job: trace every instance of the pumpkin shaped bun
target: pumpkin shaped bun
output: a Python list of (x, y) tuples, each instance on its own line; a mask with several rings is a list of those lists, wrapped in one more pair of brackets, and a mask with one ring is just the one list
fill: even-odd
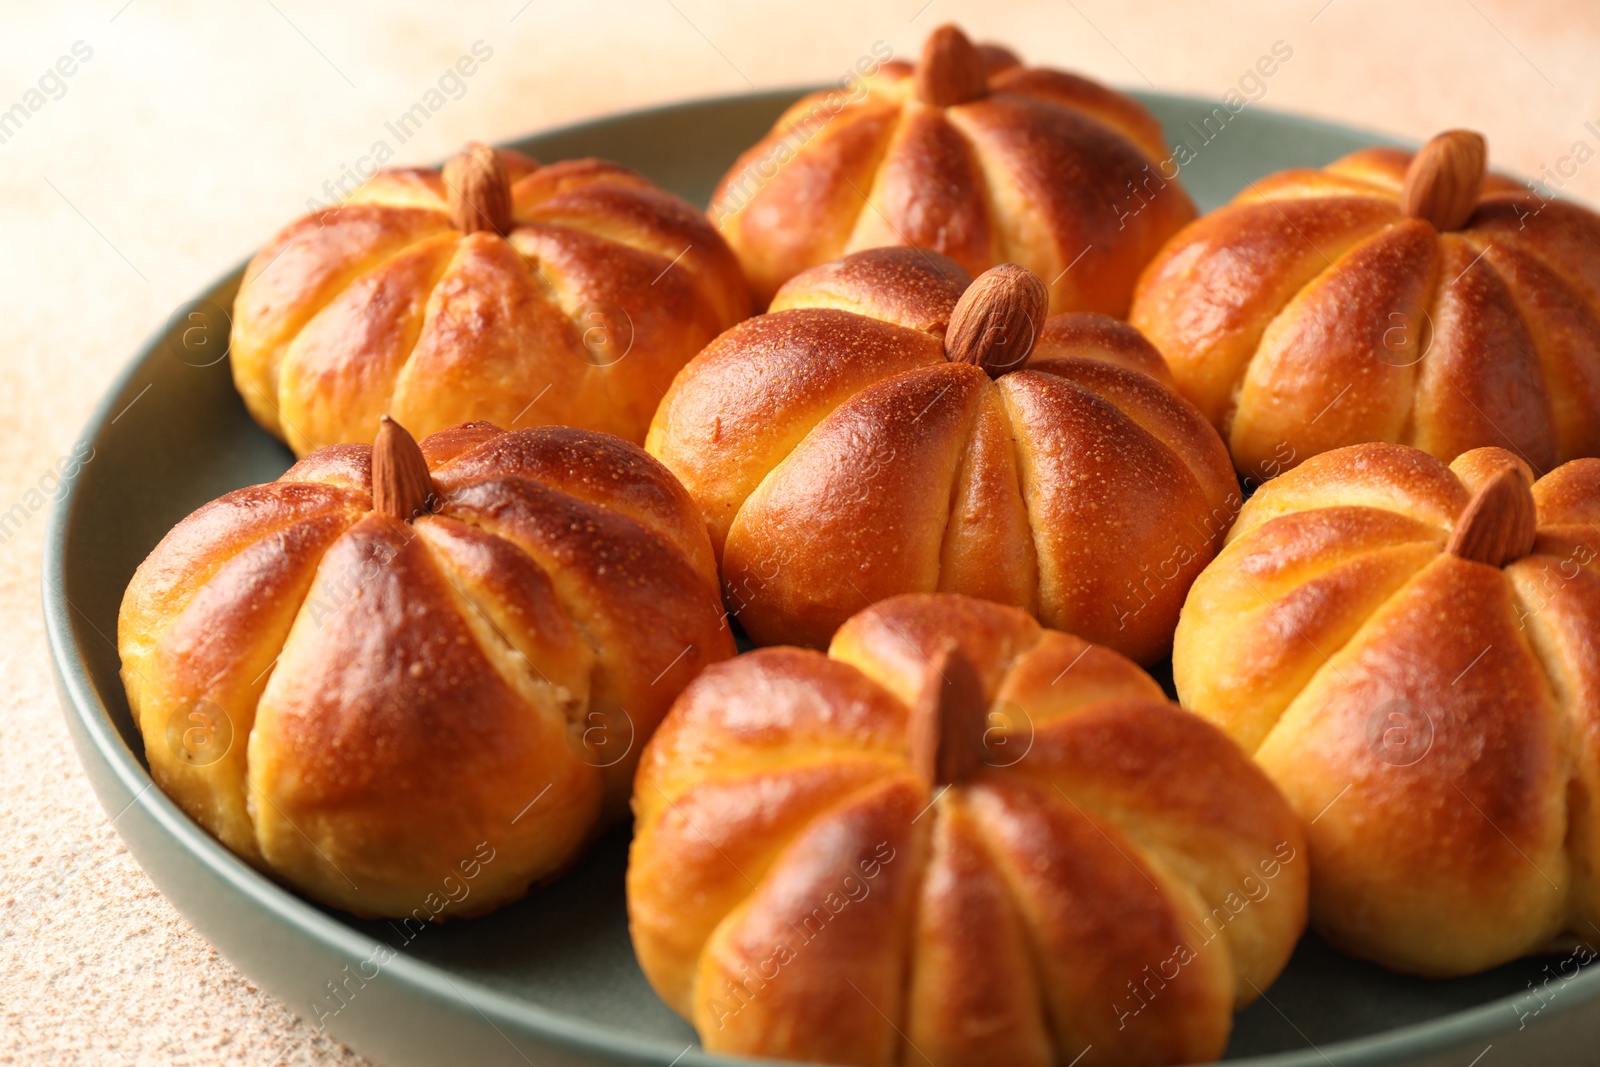
[(623, 817), (638, 753), (679, 689), (706, 664), (735, 651), (717, 599), (711, 550), (692, 504), (667, 472), (637, 448), (611, 436), (554, 427), (505, 432), (485, 423), (463, 425), (417, 443), (387, 420), (375, 445), (330, 446), (300, 461), (277, 481), (233, 491), (182, 520), (139, 567), (125, 594), (117, 628), (123, 680), (153, 778), (179, 806), (238, 855), (319, 900), (362, 915), (432, 917), (485, 913), (564, 869), (592, 836)]
[(444, 168), (382, 170), (338, 207), (312, 213), (287, 227), (262, 249), (248, 267), (234, 306), (231, 355), (235, 383), (253, 417), (300, 456), (322, 445), (369, 441), (381, 415), (389, 414), (421, 436), (480, 418), (511, 429), (555, 423), (608, 432), (640, 444), (655, 407), (677, 369), (716, 335), (751, 312), (748, 290), (734, 256), (698, 210), (624, 168), (589, 158), (543, 166), (518, 153), (471, 144)]
[(1382, 443), (1332, 450), (1265, 484), (1244, 507), (1226, 548), (1193, 585), (1177, 634), (1173, 674), (1184, 706), (1217, 723), (1254, 755), (1309, 824), (1312, 923), (1335, 945), (1399, 970), (1437, 977), (1472, 973), (1538, 950), (1564, 931), (1590, 937), (1600, 919), (1600, 820), (1600, 530), (1600, 459), (1573, 460), (1536, 480), (1512, 453), (1490, 447), (1466, 452), (1448, 466), (1418, 450)]
[(1290, 170), (1252, 184), (1232, 202), (1184, 229), (1149, 266), (1140, 281), (1130, 318), (1160, 349), (1182, 391), (1224, 434), (1240, 473), (1261, 481), (1329, 449), (1373, 441), (1409, 444), (1446, 461), (1480, 446), (1506, 447), (1541, 471), (1576, 457), (1600, 455), (1600, 216), (1576, 204), (1542, 197), (1507, 178), (1486, 172), (1483, 138), (1460, 130), (1441, 134), (1415, 154), (1389, 148), (1364, 149), (1318, 170)]
[(916, 65), (886, 62), (847, 95), (839, 90), (808, 94), (785, 112), (765, 138), (739, 157), (713, 194), (710, 216), (737, 253), (761, 305), (795, 274), (845, 254), (877, 246), (912, 245), (944, 252), (974, 275), (1003, 262), (1018, 262), (1047, 280), (1051, 312), (1088, 311), (1124, 316), (1138, 273), (1168, 238), (1197, 215), (1194, 204), (1175, 179), (1164, 179), (1155, 164), (1170, 154), (1158, 121), (1137, 101), (1077, 75), (1024, 65), (1004, 47), (974, 45), (953, 25), (932, 32)]
[(646, 446), (678, 476), (703, 511), (721, 564), (725, 601), (754, 641), (823, 647), (847, 617), (878, 599), (909, 592), (957, 592), (1022, 607), (1045, 622), (1149, 663), (1166, 655), (1187, 586), (1213, 554), (1239, 506), (1238, 487), (1223, 443), (1201, 415), (1173, 392), (1159, 353), (1130, 326), (1100, 315), (1068, 314), (1045, 319), (1044, 283), (1015, 264), (996, 267), (972, 283), (960, 265), (926, 250), (882, 247), (801, 273), (781, 289), (769, 310), (723, 334), (683, 370), (661, 404)]
[(892, 597), (850, 619), (827, 652), (767, 647), (709, 668), (681, 694), (639, 765), (627, 891), (632, 938), (643, 972), (666, 1002), (694, 1024), (708, 1052), (842, 1064), (1043, 1067), (1061, 1063), (1151, 1065), (1216, 1059), (1225, 1049), (1235, 1008), (1253, 1000), (1282, 970), (1305, 923), (1307, 871), (1302, 826), (1264, 774), (1222, 732), (1171, 704), (1147, 674), (1111, 650), (1041, 626), (1019, 609), (947, 594)]

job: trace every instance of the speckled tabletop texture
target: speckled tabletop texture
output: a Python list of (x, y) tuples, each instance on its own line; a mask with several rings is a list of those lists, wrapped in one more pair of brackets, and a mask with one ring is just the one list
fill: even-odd
[(502, 140), (603, 114), (696, 97), (833, 80), (878, 40), (909, 56), (939, 22), (958, 20), (974, 37), (1012, 43), (1027, 60), (1074, 69), (1121, 87), (1182, 91), (1219, 99), (1279, 39), (1294, 49), (1262, 103), (1420, 140), (1446, 126), (1472, 126), (1488, 135), (1494, 165), (1600, 203), (1600, 78), (1600, 5), (1591, 0), (1539, 3), (1504, 0), (1285, 0), (1196, 4), (1089, 0), (809, 0), (676, 0), (317, 3), (306, 0), (104, 0), (23, 4), (7, 0), (0, 32), (0, 109), (40, 104), (0, 145), (0, 513), (21, 502), (28, 518), (0, 536), (0, 975), (0, 1063), (291, 1065), (364, 1062), (258, 988), (211, 948), (149, 883), (93, 795), (68, 736), (50, 676), (40, 606), (40, 557), (47, 522), (42, 499), (101, 392), (174, 307), (242, 259), (366, 152), (383, 127), (479, 40), (493, 55), (399, 152), (396, 163), (436, 162), (468, 139)]

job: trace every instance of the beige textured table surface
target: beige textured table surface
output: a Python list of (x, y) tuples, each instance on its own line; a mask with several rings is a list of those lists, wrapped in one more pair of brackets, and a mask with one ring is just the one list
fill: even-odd
[(70, 78), (44, 77), (44, 103), (0, 145), (0, 513), (22, 502), (29, 520), (0, 536), (0, 850), (0, 1063), (310, 1064), (363, 1062), (259, 990), (208, 946), (150, 885), (93, 796), (67, 734), (49, 675), (40, 611), (39, 560), (46, 519), (29, 495), (70, 450), (94, 402), (136, 348), (178, 305), (297, 214), (476, 40), (494, 49), (476, 76), (402, 148), (398, 163), (436, 161), (468, 138), (499, 140), (600, 114), (685, 98), (835, 79), (878, 39), (910, 56), (933, 25), (957, 19), (975, 36), (1010, 42), (1028, 59), (1079, 70), (1117, 85), (1187, 91), (1218, 99), (1276, 39), (1291, 44), (1295, 56), (1271, 82), (1264, 106), (1297, 110), (1419, 139), (1447, 126), (1468, 125), (1488, 134), (1494, 164), (1529, 177), (1547, 175), (1569, 195), (1600, 203), (1600, 162), (1577, 163), (1600, 149), (1600, 5), (1591, 0), (1541, 4), (1501, 0), (1113, 3), (1109, 0), (815, 0), (783, 4), (736, 0), (398, 2), (341, 6), (302, 0), (105, 0), (25, 5), (9, 0), (0, 37), (0, 112), (19, 102), (64, 55)]

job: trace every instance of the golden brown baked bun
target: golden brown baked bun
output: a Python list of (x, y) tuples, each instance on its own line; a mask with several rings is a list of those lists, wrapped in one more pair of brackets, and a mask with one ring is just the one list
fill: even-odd
[(721, 565), (725, 600), (755, 642), (824, 646), (844, 619), (877, 599), (906, 592), (958, 592), (1023, 607), (1043, 621), (1148, 663), (1165, 656), (1187, 586), (1215, 552), (1240, 503), (1226, 448), (1201, 415), (1173, 392), (1159, 354), (1133, 328), (1103, 316), (1073, 313), (1044, 320), (1043, 284), (1014, 264), (993, 269), (972, 285), (959, 265), (931, 251), (884, 247), (805, 271), (782, 288), (768, 313), (748, 320), (718, 338), (680, 373), (659, 409), (646, 444), (681, 480), (704, 512)]
[(1600, 454), (1600, 216), (1572, 203), (1544, 199), (1505, 177), (1484, 172), (1484, 140), (1465, 130), (1438, 136), (1415, 155), (1387, 147), (1362, 150), (1318, 170), (1290, 170), (1253, 184), (1229, 205), (1192, 224), (1169, 243), (1141, 277), (1130, 318), (1162, 351), (1181, 391), (1223, 432), (1240, 473), (1261, 481), (1332, 448), (1373, 441), (1409, 444), (1446, 461), (1480, 446), (1507, 447), (1543, 471), (1569, 459)]
[(1600, 459), (1574, 460), (1532, 483), (1525, 464), (1493, 447), (1466, 452), (1449, 465), (1398, 444), (1369, 444), (1327, 452), (1265, 485), (1245, 506), (1224, 550), (1193, 586), (1177, 632), (1173, 671), (1183, 705), (1218, 724), (1255, 755), (1309, 824), (1313, 924), (1333, 943), (1392, 968), (1436, 977), (1475, 972), (1538, 949), (1564, 929), (1589, 937), (1600, 918), (1600, 824), (1595, 817), (1600, 772)]
[(1176, 180), (1163, 178), (1156, 163), (1170, 155), (1159, 123), (1139, 102), (1075, 74), (1028, 66), (1003, 47), (972, 45), (956, 26), (946, 25), (929, 35), (917, 65), (886, 61), (847, 94), (839, 90), (809, 94), (786, 111), (766, 137), (742, 155), (714, 192), (709, 214), (738, 255), (761, 306), (793, 275), (852, 251), (890, 245), (912, 245), (942, 251), (974, 275), (1002, 262), (1017, 262), (1048, 280), (1052, 312), (1089, 311), (1124, 316), (1138, 273), (1166, 240), (1197, 215), (1193, 203)]
[(691, 1021), (710, 1052), (861, 1065), (936, 1063), (940, 1067), (1163, 1064), (1213, 1059), (1225, 1049), (1234, 1009), (1254, 999), (1283, 968), (1305, 924), (1307, 871), (1302, 826), (1269, 780), (1221, 732), (1170, 704), (1150, 677), (1115, 652), (1040, 625), (1017, 609), (954, 595), (908, 595), (881, 602), (846, 623), (828, 652), (769, 647), (710, 668), (686, 689), (646, 750), (634, 788), (636, 827), (626, 885), (633, 940), (644, 973), (667, 1003)]
[(138, 569), (123, 599), (118, 628), (122, 675), (153, 778), (186, 812), (240, 856), (321, 901), (364, 915), (432, 917), (486, 913), (562, 870), (594, 834), (623, 817), (638, 753), (677, 693), (703, 666), (735, 651), (715, 593), (713, 557), (694, 506), (668, 473), (636, 447), (606, 435), (556, 427), (504, 432), (486, 423), (466, 424), (416, 443), (387, 419), (375, 446), (345, 445), (318, 450), (274, 482), (230, 492), (177, 524)]
[(555, 423), (608, 432), (640, 444), (662, 391), (692, 354), (751, 311), (749, 292), (732, 253), (698, 210), (626, 169), (590, 158), (542, 166), (518, 153), (471, 144), (444, 169), (382, 170), (341, 206), (302, 217), (269, 242), (248, 266), (234, 309), (230, 356), (235, 382), (255, 420), (301, 455), (329, 443), (370, 442), (380, 416), (388, 413), (421, 436), (480, 418), (511, 429)]

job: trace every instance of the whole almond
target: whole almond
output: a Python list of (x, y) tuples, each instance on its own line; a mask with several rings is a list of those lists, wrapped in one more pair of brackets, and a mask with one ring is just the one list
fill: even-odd
[(971, 662), (961, 653), (954, 640), (948, 640), (928, 665), (925, 683), (911, 711), (910, 726), (911, 766), (931, 788), (965, 779), (985, 758), (984, 739), (987, 711), (981, 680)]
[(983, 56), (955, 24), (946, 24), (933, 31), (924, 43), (919, 63), (916, 68), (914, 85), (916, 97), (925, 104), (940, 107), (953, 106), (983, 97), (988, 94), (988, 74)]
[(1486, 143), (1481, 134), (1467, 130), (1451, 130), (1437, 135), (1419, 150), (1408, 167), (1401, 190), (1400, 207), (1407, 216), (1428, 221), (1441, 232), (1453, 231), (1462, 227), (1473, 213), (1479, 200), (1486, 166)]
[(1496, 567), (1502, 567), (1530, 553), (1536, 540), (1537, 515), (1535, 502), (1527, 481), (1515, 466), (1507, 466), (1480, 486), (1456, 522), (1445, 549), (1450, 554)]
[(425, 458), (413, 437), (397, 422), (386, 415), (381, 419), (372, 450), (371, 463), (372, 496), (374, 509), (402, 521), (409, 521), (420, 513), (430, 510), (436, 492)]
[(446, 189), (446, 197), (452, 224), (466, 235), (485, 230), (503, 234), (508, 231), (511, 218), (510, 183), (505, 169), (497, 154), (490, 146), (477, 142), (471, 142), (444, 166), (442, 176)]
[(965, 291), (953, 311), (945, 336), (945, 349), (948, 360), (980, 366), (994, 379), (1021, 366), (1033, 349), (1048, 313), (1049, 293), (1043, 281), (1029, 270), (1016, 264), (1002, 264), (983, 273)]

